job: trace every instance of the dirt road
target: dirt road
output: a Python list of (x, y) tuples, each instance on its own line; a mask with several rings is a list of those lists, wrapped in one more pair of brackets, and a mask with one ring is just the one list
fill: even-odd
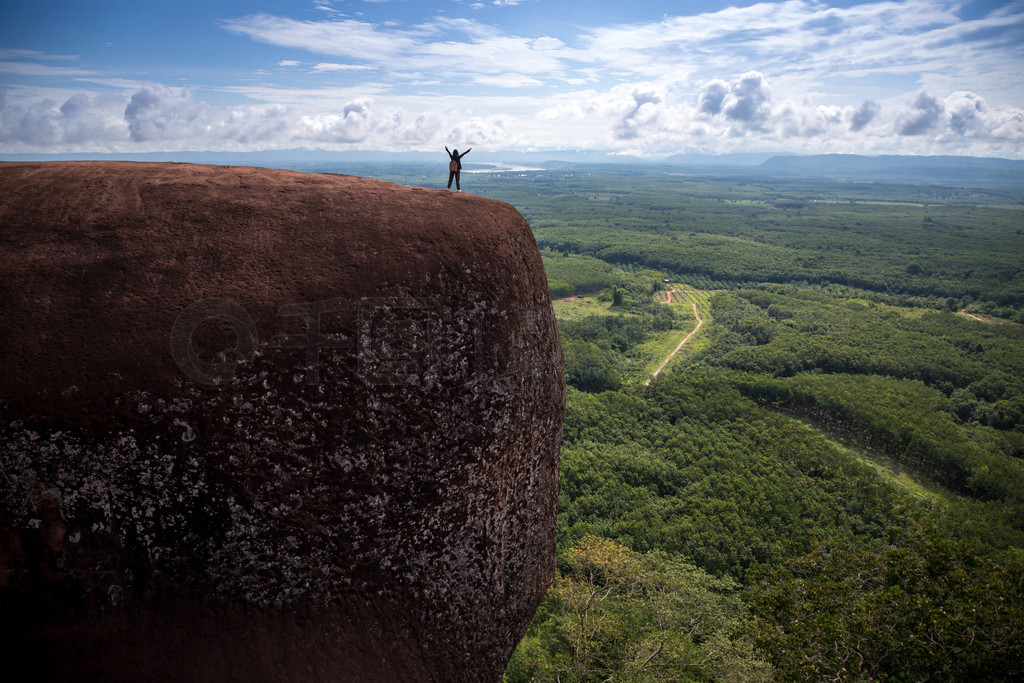
[[(645, 386), (649, 386), (652, 380), (657, 377), (662, 370), (668, 363), (683, 347), (699, 330), (703, 323), (698, 311), (696, 304), (691, 302), (695, 319), (697, 323), (696, 327), (691, 331), (665, 359), (655, 371), (650, 379), (645, 382)], [(668, 303), (671, 303), (671, 295), (674, 290), (668, 292)]]
[(992, 321), (986, 320), (973, 314), (967, 312), (966, 309), (962, 309), (957, 312), (957, 314), (965, 316), (981, 322), (988, 323), (992, 324)]

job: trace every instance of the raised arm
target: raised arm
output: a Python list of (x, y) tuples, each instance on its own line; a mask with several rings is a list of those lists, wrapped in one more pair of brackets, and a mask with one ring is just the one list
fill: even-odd
[(468, 148), (459, 157), (464, 156), (470, 152), (472, 148)]

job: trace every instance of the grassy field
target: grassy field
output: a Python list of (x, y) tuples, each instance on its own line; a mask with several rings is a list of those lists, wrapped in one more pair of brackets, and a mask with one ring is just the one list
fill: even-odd
[(553, 300), (553, 307), (557, 320), (580, 320), (590, 316), (610, 316), (629, 315), (626, 311), (618, 310), (612, 307), (611, 301), (600, 301), (597, 296), (576, 296)]
[[(652, 355), (652, 359), (644, 368), (644, 381), (648, 380), (685, 337), (696, 329), (697, 321), (693, 313), (694, 304), (703, 323), (701, 333), (710, 322), (710, 306), (708, 302), (709, 292), (695, 290), (683, 284), (672, 283), (667, 287), (672, 291), (671, 302), (667, 302), (668, 291), (658, 293), (657, 299), (670, 306), (687, 319), (688, 324), (671, 331), (655, 335), (641, 347)], [(661, 372), (666, 372), (683, 360), (697, 347), (701, 338), (699, 333), (691, 338), (684, 347), (670, 359)]]
[(883, 452), (875, 450), (867, 450), (846, 440), (839, 440), (835, 435), (812, 424), (807, 420), (794, 417), (790, 419), (822, 437), (836, 448), (853, 457), (860, 462), (872, 467), (880, 478), (904, 491), (918, 501), (937, 503), (943, 502), (952, 495), (909, 469), (901, 463), (897, 462)]
[[(697, 326), (697, 320), (694, 316), (693, 308), (694, 304), (703, 323), (702, 333), (711, 322), (709, 298), (714, 292), (693, 289), (682, 283), (670, 283), (666, 290), (654, 293), (654, 299), (664, 305), (669, 306), (678, 314), (678, 323), (673, 329), (655, 332), (648, 335), (645, 341), (632, 348), (625, 362), (624, 380), (628, 386), (645, 383), (678, 346)], [(553, 300), (553, 308), (558, 322), (580, 321), (592, 317), (608, 317), (638, 318), (631, 310), (613, 306), (611, 301), (595, 296), (576, 296)], [(666, 372), (681, 362), (705, 342), (699, 332), (674, 356), (661, 371)], [(667, 301), (669, 289), (673, 290), (671, 302)]]

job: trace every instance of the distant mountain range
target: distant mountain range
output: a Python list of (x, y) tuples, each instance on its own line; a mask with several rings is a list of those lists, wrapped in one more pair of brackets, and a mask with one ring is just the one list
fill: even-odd
[[(465, 162), (470, 169), (477, 165), (504, 164), (563, 167), (576, 164), (627, 165), (654, 168), (658, 166), (669, 167), (680, 172), (746, 174), (847, 181), (950, 185), (1007, 185), (1024, 187), (1024, 161), (995, 158), (952, 156), (915, 156), (895, 155), (867, 156), (847, 154), (810, 155), (759, 153), (742, 153), (718, 155), (700, 154), (678, 154), (660, 160), (588, 150), (557, 150), (522, 152), (476, 150)], [(99, 159), (110, 160), (163, 161), (276, 167), (298, 163), (376, 163), (437, 164), (447, 161), (442, 149), (438, 152), (391, 152), (369, 151), (336, 152), (317, 150), (292, 149), (249, 152), (194, 152), (122, 154), (0, 155), (0, 161)]]
[(1024, 162), (999, 158), (947, 156), (911, 156), (889, 155), (877, 156), (837, 155), (775, 156), (756, 167), (761, 171), (779, 175), (841, 180), (880, 181), (937, 184), (1015, 184), (1024, 186)]

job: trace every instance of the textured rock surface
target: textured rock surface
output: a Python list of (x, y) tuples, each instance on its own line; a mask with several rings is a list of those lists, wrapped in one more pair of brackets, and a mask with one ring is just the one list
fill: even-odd
[(512, 207), (489, 199), (352, 177), (244, 168), (162, 164), (72, 162), (0, 165), (0, 593), (6, 668), (21, 660), (37, 677), (76, 680), (498, 680), (553, 573), (558, 450), (564, 399), (560, 350), (538, 250), (526, 222)]

